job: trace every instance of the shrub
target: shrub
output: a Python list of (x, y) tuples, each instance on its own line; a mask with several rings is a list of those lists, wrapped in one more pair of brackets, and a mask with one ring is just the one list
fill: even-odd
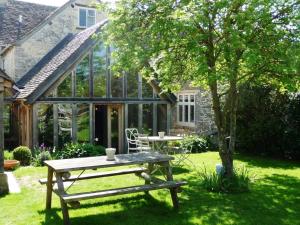
[(5, 150), (4, 153), (4, 160), (12, 160), (13, 158), (13, 153), (8, 151), (9, 150)]
[(24, 166), (29, 165), (30, 165), (32, 157), (31, 151), (28, 147), (24, 146), (20, 146), (16, 148), (13, 151), (13, 158), (16, 160), (20, 161), (20, 164)]
[(34, 159), (34, 163), (33, 161), (34, 166), (44, 166), (44, 161), (49, 160), (53, 159), (52, 158), (51, 155), (49, 151), (43, 151), (39, 153), (39, 155), (38, 153)]
[(95, 146), (91, 144), (85, 143), (69, 143), (65, 144), (63, 149), (57, 152), (56, 157), (60, 159), (75, 158), (86, 157), (93, 156), (104, 155), (105, 153), (105, 148), (102, 146)]
[(300, 95), (293, 95), (286, 93), (282, 93), (270, 86), (245, 86), (240, 89), (240, 94), (238, 111), (237, 116), (237, 151), (245, 152), (252, 154), (291, 159), (300, 159)]
[(200, 173), (201, 181), (201, 185), (206, 189), (209, 191), (213, 192), (230, 193), (241, 193), (250, 191), (250, 187), (251, 181), (249, 171), (244, 167), (243, 167), (239, 169), (234, 169), (234, 173), (233, 177), (229, 178), (226, 178), (222, 173), (218, 174), (215, 172), (209, 172), (205, 169), (204, 168), (204, 172)]
[(192, 151), (192, 153), (196, 153), (205, 152), (208, 150), (209, 144), (206, 138), (194, 135), (190, 135), (190, 136), (185, 137), (183, 141), (182, 140), (181, 145), (180, 147), (184, 149), (191, 149)]

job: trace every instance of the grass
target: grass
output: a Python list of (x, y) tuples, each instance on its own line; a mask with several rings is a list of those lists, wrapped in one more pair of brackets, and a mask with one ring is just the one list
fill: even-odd
[[(255, 175), (255, 181), (252, 185), (250, 192), (241, 194), (224, 194), (208, 192), (200, 187), (199, 175), (191, 165), (183, 168), (174, 170), (174, 176), (176, 180), (186, 179), (190, 185), (183, 187), (183, 192), (179, 194), (180, 204), (180, 211), (176, 212), (172, 207), (170, 195), (167, 190), (153, 191), (148, 197), (142, 193), (84, 201), (79, 209), (70, 209), (71, 225), (125, 224), (162, 225), (217, 224), (246, 224), (273, 225), (288, 224), (293, 225), (300, 224), (300, 164), (281, 161), (241, 156), (236, 156), (235, 165), (240, 166), (246, 166), (252, 175)], [(34, 225), (38, 224), (49, 225), (62, 224), (62, 216), (58, 197), (54, 196), (52, 210), (45, 212), (45, 194), (46, 188), (38, 183), (38, 179), (46, 176), (46, 168), (23, 167), (14, 172), (21, 185), (22, 193), (18, 194), (13, 194), (0, 198), (0, 225)], [(101, 189), (138, 184), (143, 182), (134, 176), (127, 175), (118, 177), (86, 181), (80, 182), (71, 188), (70, 192)], [(210, 152), (192, 155), (191, 159), (198, 169), (204, 167), (212, 169), (220, 160), (217, 153)]]

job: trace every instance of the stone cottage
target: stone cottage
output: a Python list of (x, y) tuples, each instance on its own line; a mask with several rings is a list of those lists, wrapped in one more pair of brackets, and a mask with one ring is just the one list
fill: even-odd
[[(106, 23), (105, 15), (97, 11), (92, 0), (71, 0), (59, 8), (12, 0), (0, 0), (0, 66), (1, 72), (11, 83), (10, 90), (4, 97), (3, 115), (0, 119), (3, 123), (4, 147), (9, 148), (19, 145), (36, 146), (43, 143), (48, 146), (55, 146), (60, 147), (68, 141), (89, 142), (109, 147), (116, 147), (120, 153), (124, 152), (124, 129), (128, 127), (137, 127), (142, 133), (155, 134), (159, 131), (169, 132), (173, 129), (187, 129), (193, 132), (207, 134), (214, 130), (210, 99), (207, 93), (194, 88), (187, 88), (175, 95), (162, 92), (155, 81), (146, 81), (138, 74), (124, 72), (121, 77), (113, 73), (110, 69), (111, 62), (110, 57), (112, 49), (108, 46), (104, 46), (96, 37)], [(3, 139), (0, 134), (0, 143)]]

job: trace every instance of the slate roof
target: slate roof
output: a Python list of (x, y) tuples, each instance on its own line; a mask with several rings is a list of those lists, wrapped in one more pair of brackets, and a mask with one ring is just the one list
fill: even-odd
[(13, 81), (12, 82), (14, 81), (1, 69), (0, 70), (0, 77), (1, 77), (9, 81)]
[(17, 86), (21, 89), (19, 94), (17, 95), (17, 99), (26, 99), (28, 103), (32, 103), (42, 94), (46, 91), (56, 82), (59, 77), (65, 73), (85, 54), (96, 44), (97, 40), (92, 36), (100, 30), (102, 26), (106, 24), (106, 20), (76, 34), (70, 34), (64, 39), (51, 51), (38, 62), (22, 79), (17, 82)]
[[(37, 26), (42, 22), (52, 13), (57, 9), (56, 7), (37, 4), (19, 1), (12, 0), (8, 0), (6, 4), (2, 7), (0, 7), (0, 46), (4, 46), (12, 44), (29, 33)], [(19, 15), (22, 15), (22, 21), (21, 25), (19, 22)]]

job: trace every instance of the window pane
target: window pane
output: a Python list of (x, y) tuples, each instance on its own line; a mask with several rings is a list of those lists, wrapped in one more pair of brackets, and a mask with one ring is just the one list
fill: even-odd
[(188, 110), (189, 106), (187, 105), (185, 105), (184, 108), (184, 122), (189, 122), (188, 119), (189, 114)]
[(188, 102), (189, 100), (189, 96), (188, 95), (184, 95), (184, 102)]
[(183, 96), (181, 95), (179, 95), (179, 102), (182, 102), (183, 100)]
[(194, 122), (194, 119), (195, 115), (193, 114), (195, 114), (194, 110), (195, 112), (194, 107), (194, 105), (191, 105), (190, 108), (190, 122)]
[(15, 114), (13, 113), (13, 109), (11, 104), (5, 104), (4, 107), (4, 116), (3, 114), (4, 119), (3, 124), (4, 122), (4, 148), (7, 149), (12, 149), (18, 146), (19, 145), (18, 134), (18, 130), (19, 124)]
[(111, 78), (111, 93), (112, 97), (123, 97), (123, 76), (115, 75), (117, 74), (112, 73)]
[(57, 91), (57, 96), (60, 97), (71, 97), (72, 95), (72, 81), (71, 74), (69, 74), (65, 80), (58, 86)]
[(93, 26), (95, 23), (95, 17), (92, 17), (88, 16), (87, 19), (87, 27)]
[(167, 105), (165, 104), (158, 104), (157, 111), (157, 126), (158, 132), (161, 131), (165, 131), (166, 133), (167, 129)]
[(128, 128), (138, 128), (138, 105), (136, 104), (129, 104), (128, 107)]
[(79, 97), (88, 97), (89, 95), (89, 58), (87, 55), (78, 65), (76, 69), (76, 96)]
[(82, 27), (86, 27), (87, 24), (86, 19), (86, 9), (79, 9), (79, 26)]
[(77, 107), (77, 138), (78, 142), (89, 142), (89, 105), (87, 104), (78, 104)]
[(190, 95), (190, 102), (195, 102), (195, 95)]
[(106, 95), (106, 49), (102, 43), (96, 46), (93, 53), (93, 61), (94, 81), (94, 96), (97, 97), (105, 97)]
[(91, 9), (92, 10), (88, 10), (88, 16), (95, 17), (95, 10)]
[(71, 104), (58, 104), (58, 143), (59, 147), (63, 147), (64, 144), (70, 142), (71, 142), (72, 124), (72, 108)]
[(143, 104), (143, 117), (142, 132), (143, 134), (147, 134), (152, 135), (153, 125), (153, 105), (151, 104)]
[(183, 122), (183, 106), (181, 105), (179, 105), (179, 122)]
[(128, 92), (127, 94), (129, 98), (138, 98), (138, 75), (134, 73), (128, 73), (127, 78), (127, 92)]
[(38, 107), (38, 120), (39, 140), (39, 145), (43, 144), (47, 147), (52, 147), (53, 145), (53, 140), (54, 136), (53, 129), (53, 105), (51, 104), (39, 104)]
[(143, 79), (142, 84), (142, 93), (143, 91), (142, 96), (144, 98), (153, 98), (153, 89), (150, 84), (148, 84), (146, 79)]

